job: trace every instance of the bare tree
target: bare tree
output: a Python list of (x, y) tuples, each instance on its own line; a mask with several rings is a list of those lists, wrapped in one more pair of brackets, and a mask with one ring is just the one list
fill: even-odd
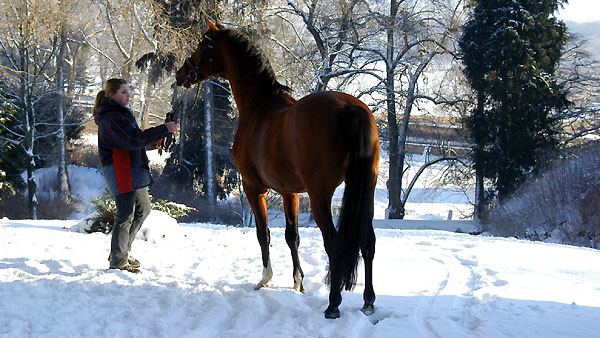
[(161, 110), (166, 110), (170, 104), (170, 97), (172, 78), (168, 76), (161, 77), (153, 73), (155, 69), (149, 66), (144, 62), (136, 64), (143, 56), (151, 54), (155, 56), (162, 47), (161, 36), (155, 34), (154, 28), (156, 17), (153, 1), (137, 0), (116, 1), (112, 0), (101, 0), (96, 2), (99, 21), (95, 31), (90, 31), (81, 35), (87, 44), (97, 53), (100, 66), (101, 77), (103, 82), (109, 77), (121, 77), (128, 80), (135, 96), (132, 103), (134, 111), (138, 113), (137, 118), (141, 128), (146, 128), (152, 124), (152, 117), (155, 122), (165, 118), (160, 115), (152, 115), (150, 107)]
[(52, 4), (44, 1), (29, 1), (25, 2), (17, 0), (0, 2), (0, 57), (2, 64), (0, 75), (2, 82), (1, 98), (14, 109), (17, 122), (12, 128), (2, 125), (4, 131), (2, 140), (20, 148), (26, 159), (27, 166), (28, 210), (31, 218), (37, 219), (37, 198), (34, 172), (37, 157), (34, 150), (35, 143), (41, 138), (49, 135), (36, 134), (38, 126), (45, 122), (39, 120), (36, 111), (37, 104), (51, 94), (56, 92), (47, 79), (51, 71), (51, 65), (58, 47), (56, 39), (52, 39), (52, 23), (44, 19), (47, 13), (53, 11)]
[[(389, 172), (388, 183), (389, 199), (388, 212), (390, 218), (403, 218), (405, 214), (405, 204), (411, 189), (403, 190), (403, 179), (411, 115), (416, 104), (421, 101), (427, 101), (437, 104), (450, 104), (459, 102), (455, 99), (446, 99), (441, 92), (430, 89), (425, 83), (428, 71), (434, 60), (442, 55), (452, 55), (455, 50), (453, 40), (462, 23), (464, 10), (462, 1), (417, 1), (391, 0), (386, 8), (380, 3), (372, 6), (370, 16), (376, 18), (380, 28), (372, 36), (370, 43), (361, 49), (369, 52), (385, 66), (385, 76), (378, 78), (379, 83), (376, 87), (383, 88), (387, 110), (387, 134), (389, 157)], [(396, 109), (399, 103), (403, 107), (400, 115)], [(379, 36), (386, 36), (385, 40)], [(455, 160), (450, 156), (448, 160)]]
[(298, 1), (287, 0), (288, 6), (292, 9), (294, 14), (299, 16), (313, 40), (317, 53), (309, 49), (303, 57), (307, 57), (312, 62), (317, 82), (314, 88), (315, 92), (327, 89), (332, 79), (362, 73), (361, 67), (355, 63), (360, 60), (360, 55), (355, 55), (359, 50), (358, 46), (361, 41), (361, 37), (367, 24), (366, 16), (367, 12), (365, 2), (361, 0), (352, 0), (322, 1), (314, 0), (300, 5)]
[(57, 192), (60, 198), (70, 194), (70, 186), (68, 175), (66, 156), (67, 141), (66, 130), (67, 126), (66, 117), (73, 112), (72, 102), (78, 82), (85, 82), (77, 78), (77, 69), (78, 57), (83, 42), (77, 38), (80, 32), (90, 30), (90, 18), (81, 14), (92, 4), (88, 1), (74, 0), (64, 0), (57, 3), (56, 16), (48, 18), (54, 21), (53, 34), (58, 46), (56, 52), (54, 81), (57, 92), (56, 112), (58, 125), (56, 135), (58, 142), (57, 181)]
[(560, 112), (558, 117), (562, 123), (561, 129), (562, 133), (562, 146), (566, 148), (587, 143), (591, 138), (600, 136), (600, 90), (598, 86), (600, 79), (600, 62), (594, 59), (586, 49), (586, 41), (580, 36), (572, 35), (566, 45), (556, 75), (559, 79), (559, 83), (568, 93), (568, 98), (572, 104), (566, 111)]
[[(463, 1), (415, 1), (401, 0), (366, 2), (362, 1), (300, 1), (286, 0), (283, 4), (275, 5), (262, 11), (263, 17), (275, 19), (270, 23), (278, 29), (261, 28), (269, 34), (267, 42), (275, 42), (282, 52), (277, 56), (289, 59), (283, 68), (287, 79), (309, 81), (301, 72), (314, 74), (312, 90), (334, 89), (347, 91), (367, 100), (375, 113), (381, 113), (386, 108), (387, 133), (383, 133), (389, 142), (390, 166), (389, 172), (390, 218), (404, 217), (404, 208), (410, 189), (403, 191), (403, 176), (406, 170), (405, 160), (411, 114), (417, 104), (422, 111), (426, 102), (448, 107), (461, 101), (452, 93), (443, 91), (443, 83), (429, 80), (455, 66), (453, 41), (463, 20)], [(456, 156), (448, 156), (446, 160), (456, 160)], [(436, 64), (437, 59), (443, 60)]]

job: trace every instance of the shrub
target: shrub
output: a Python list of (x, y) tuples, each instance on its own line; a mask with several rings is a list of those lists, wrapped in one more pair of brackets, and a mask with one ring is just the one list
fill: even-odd
[(16, 192), (15, 194), (3, 192), (0, 197), (0, 218), (6, 217), (10, 219), (25, 219), (29, 218), (28, 205), (27, 197), (22, 192)]
[[(161, 199), (159, 199), (152, 203), (152, 209), (161, 211), (167, 214), (171, 217), (176, 219), (180, 217), (187, 216), (189, 212), (196, 210), (195, 208), (191, 207), (181, 204), (179, 204)], [(151, 199), (152, 201), (152, 196)]]
[[(107, 188), (106, 188), (104, 193), (97, 198), (92, 200), (96, 213), (89, 220), (91, 223), (90, 228), (85, 230), (89, 233), (96, 232), (101, 232), (107, 234), (111, 232), (115, 221), (116, 213), (116, 205), (113, 196)], [(196, 209), (183, 205), (160, 199), (152, 203), (152, 209), (162, 211), (171, 217), (176, 219), (187, 215), (191, 211)], [(154, 197), (150, 196), (152, 202)]]
[(164, 175), (157, 178), (155, 184), (152, 185), (150, 192), (155, 197), (172, 201), (179, 203), (185, 203), (186, 205), (195, 208), (185, 216), (181, 216), (178, 220), (182, 222), (215, 222), (223, 224), (236, 225), (240, 224), (240, 206), (219, 202), (217, 206), (211, 206), (206, 198), (200, 196), (189, 183), (183, 182), (176, 177)]
[(67, 163), (79, 166), (94, 168), (101, 168), (101, 164), (97, 146), (90, 144), (78, 144), (80, 145), (73, 146), (72, 150), (67, 152), (68, 157), (67, 159)]
[[(59, 198), (38, 191), (37, 198), (36, 214), (38, 219), (60, 219), (65, 220), (70, 219), (72, 214), (81, 208), (80, 202), (72, 196), (67, 196)], [(18, 191), (14, 194), (7, 194), (9, 193), (0, 194), (0, 218), (5, 217), (12, 219), (26, 219), (30, 217), (27, 205), (28, 201), (26, 191)]]
[(515, 193), (514, 197), (496, 208), (491, 210), (486, 224), (492, 234), (502, 236), (512, 236), (535, 240), (544, 240), (567, 244), (600, 248), (600, 208), (596, 207), (600, 204), (600, 145), (574, 159), (565, 160), (525, 185)]
[(40, 219), (54, 219), (69, 220), (72, 214), (80, 209), (81, 205), (77, 198), (73, 196), (66, 196), (59, 198), (47, 196), (46, 194), (40, 194), (37, 207), (37, 217)]
[(85, 230), (90, 233), (95, 232), (101, 232), (106, 234), (111, 232), (114, 224), (116, 213), (116, 205), (113, 197), (108, 188), (105, 188), (105, 192), (100, 196), (96, 198), (91, 201), (94, 206), (96, 213), (90, 220), (92, 223), (89, 230)]

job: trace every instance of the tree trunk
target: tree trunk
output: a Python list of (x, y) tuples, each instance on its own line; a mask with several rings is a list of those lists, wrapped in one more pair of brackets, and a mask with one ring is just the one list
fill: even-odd
[(57, 79), (57, 87), (59, 90), (60, 95), (58, 96), (57, 109), (57, 115), (59, 127), (57, 135), (59, 151), (59, 155), (57, 175), (57, 193), (59, 198), (64, 197), (66, 193), (67, 195), (70, 194), (70, 183), (68, 177), (68, 171), (66, 161), (66, 134), (64, 129), (65, 125), (64, 98), (65, 93), (64, 88), (63, 69), (64, 71), (64, 61), (67, 41), (65, 33), (62, 31), (60, 38), (60, 45), (56, 63), (57, 71), (56, 75)]
[[(149, 80), (145, 80), (145, 86), (143, 92), (144, 93), (142, 105), (140, 111), (140, 118), (139, 116), (140, 124), (140, 128), (144, 130), (150, 127), (149, 120), (150, 103), (149, 102), (152, 95), (152, 87)], [(148, 70), (146, 77), (148, 78), (150, 75), (150, 70)]]
[(395, 65), (393, 65), (394, 55), (394, 33), (395, 19), (398, 7), (396, 0), (391, 0), (390, 14), (387, 31), (387, 53), (386, 57), (387, 61), (386, 72), (387, 118), (388, 126), (389, 148), (389, 176), (387, 185), (388, 189), (388, 218), (393, 219), (402, 219), (404, 216), (404, 208), (401, 202), (402, 172), (400, 164), (403, 156), (400, 154), (398, 141), (399, 137), (396, 113), (395, 78)]
[(26, 46), (21, 45), (20, 56), (21, 69), (23, 72), (21, 79), (21, 97), (24, 121), (23, 125), (26, 132), (23, 148), (27, 159), (27, 176), (28, 198), (28, 212), (31, 219), (37, 219), (37, 204), (35, 174), (34, 172), (35, 168), (34, 146), (35, 134), (35, 121), (33, 112), (33, 108), (31, 100), (31, 85), (29, 57), (29, 52)]
[(479, 221), (483, 218), (485, 211), (484, 183), (483, 185), (484, 180), (482, 170), (476, 167), (476, 175), (475, 198), (475, 220)]
[(214, 113), (214, 105), (213, 84), (211, 80), (204, 82), (204, 93), (205, 115), (205, 141), (206, 149), (205, 153), (206, 157), (206, 190), (208, 201), (210, 206), (216, 205), (216, 199), (214, 179), (214, 158), (212, 148), (212, 120)]
[[(179, 118), (179, 141), (178, 150), (177, 163), (181, 164), (184, 163), (183, 155), (183, 151), (185, 144), (185, 134), (187, 115), (188, 106), (187, 101), (187, 90), (185, 90), (181, 100), (183, 100), (183, 105), (181, 111), (181, 115)], [(175, 92), (175, 94), (177, 90), (177, 86)]]
[[(485, 209), (484, 181), (484, 177), (482, 168), (482, 164), (477, 162), (480, 157), (476, 155), (474, 164), (475, 168), (476, 177), (475, 196), (475, 219), (480, 220), (484, 217)], [(477, 95), (477, 108), (476, 114), (482, 116), (484, 112), (484, 104), (485, 98), (483, 92), (480, 90)], [(482, 149), (483, 145), (475, 144), (476, 149), (475, 154), (481, 153), (481, 150), (477, 149)]]
[[(28, 158), (27, 165), (27, 175), (28, 197), (28, 205), (29, 217), (34, 220), (37, 219), (37, 197), (36, 193), (37, 187), (35, 180), (35, 160), (34, 151), (35, 129), (33, 109), (31, 105), (30, 96), (27, 89), (23, 87), (25, 111), (26, 120), (25, 127), (27, 132), (24, 147)], [(28, 77), (27, 73), (26, 77)]]
[(388, 189), (388, 218), (393, 219), (402, 219), (404, 216), (404, 209), (401, 200), (401, 191), (402, 173), (400, 165), (401, 157), (399, 150), (399, 136), (397, 124), (394, 85), (394, 71), (388, 69), (387, 84), (387, 115), (389, 142), (389, 176), (387, 185)]
[(398, 133), (398, 184), (400, 192), (400, 205), (398, 214), (400, 219), (403, 219), (405, 215), (405, 204), (407, 200), (407, 196), (403, 196), (402, 190), (403, 182), (403, 176), (407, 149), (406, 144), (408, 136), (409, 122), (415, 97), (414, 93), (416, 84), (416, 78), (411, 78), (406, 99), (406, 104), (402, 118), (402, 121)]

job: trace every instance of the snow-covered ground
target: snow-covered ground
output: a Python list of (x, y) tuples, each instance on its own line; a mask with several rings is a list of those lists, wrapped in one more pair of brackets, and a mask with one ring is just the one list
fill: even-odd
[[(559, 245), (461, 234), (475, 230), (476, 224), (468, 220), (456, 220), (471, 210), (467, 197), (456, 186), (436, 189), (418, 182), (407, 206), (407, 220), (384, 220), (387, 197), (384, 177), (380, 177), (376, 193), (376, 255), (374, 263), (374, 283), (377, 296), (376, 313), (368, 318), (361, 313), (363, 284), (362, 265), (357, 287), (353, 292), (344, 292), (340, 320), (325, 320), (322, 312), (328, 304), (328, 287), (324, 284), (327, 262), (320, 233), (308, 219), (308, 215), (301, 215), (300, 250), (306, 295), (293, 291), (291, 260), (281, 225), (283, 218), (271, 211), (271, 259), (275, 273), (269, 289), (253, 290), (262, 273), (259, 245), (253, 228), (237, 228), (211, 224), (180, 224), (162, 213), (153, 211), (138, 234), (132, 254), (142, 262), (141, 275), (107, 269), (110, 235), (77, 232), (77, 225), (89, 210), (85, 210), (68, 221), (0, 220), (0, 337), (487, 337), (598, 337), (600, 326), (600, 251)], [(69, 167), (73, 192), (83, 200), (90, 200), (104, 192), (104, 182), (95, 168)], [(49, 187), (56, 174), (51, 168), (36, 171), (40, 193), (53, 194)], [(432, 166), (423, 182), (435, 180), (437, 168)], [(453, 221), (447, 220), (451, 211)], [(335, 196), (341, 197), (342, 189)]]
[(78, 221), (0, 220), (0, 337), (529, 337), (598, 337), (600, 310), (600, 252), (591, 249), (427, 230), (376, 229), (377, 241), (374, 282), (377, 298), (375, 315), (368, 317), (361, 314), (363, 278), (361, 272), (356, 290), (344, 293), (340, 320), (325, 320), (322, 313), (328, 302), (328, 289), (324, 283), (327, 261), (319, 230), (302, 227), (300, 252), (306, 295), (292, 290), (292, 268), (283, 228), (271, 229), (271, 250), (274, 273), (271, 288), (254, 291), (261, 274), (261, 259), (254, 229), (202, 224), (180, 224), (168, 222), (153, 212), (134, 244), (132, 254), (142, 262), (142, 275), (106, 269), (111, 236), (98, 233), (90, 234), (70, 230)]

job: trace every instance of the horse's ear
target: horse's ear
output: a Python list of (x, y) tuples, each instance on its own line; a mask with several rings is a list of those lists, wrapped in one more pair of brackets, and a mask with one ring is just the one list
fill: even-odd
[(217, 22), (216, 25), (211, 22), (207, 17), (206, 19), (206, 24), (208, 28), (209, 31), (216, 31), (221, 29), (222, 28), (221, 24)]

